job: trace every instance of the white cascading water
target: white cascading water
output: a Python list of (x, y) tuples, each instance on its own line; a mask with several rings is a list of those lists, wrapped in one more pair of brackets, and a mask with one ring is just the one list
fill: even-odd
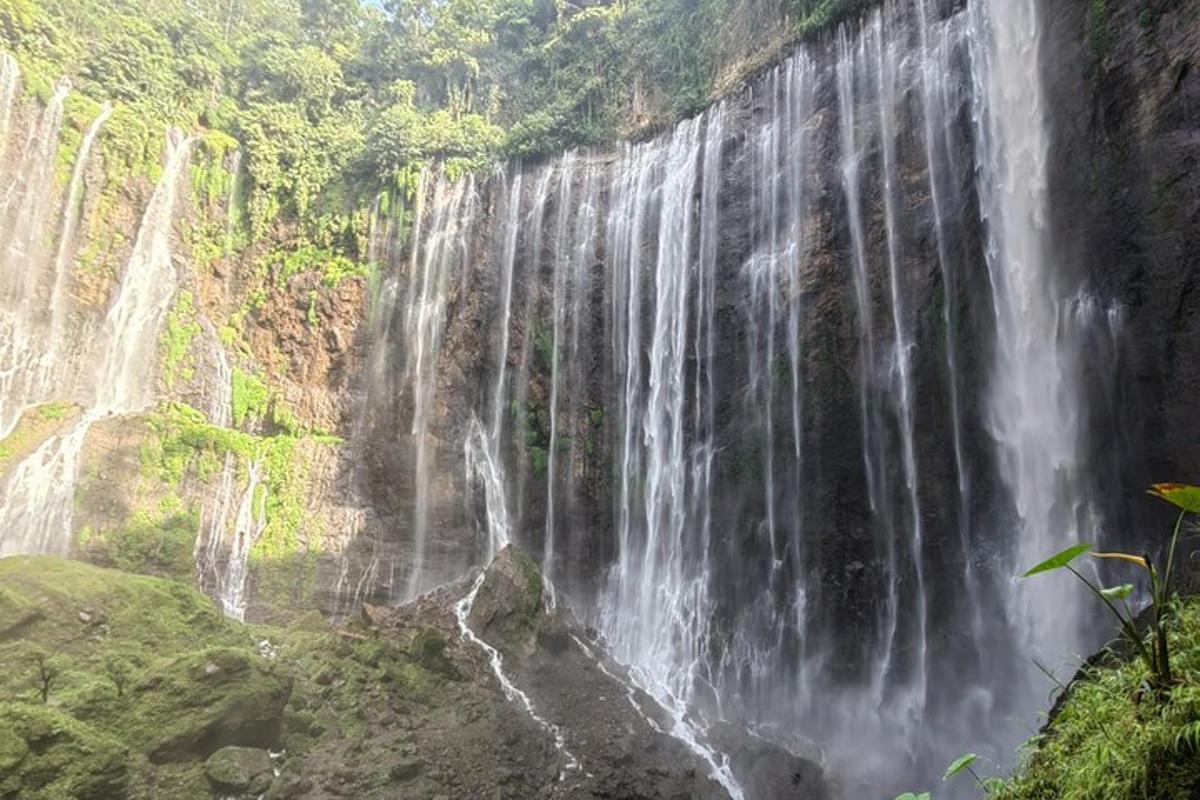
[[(1051, 261), (1051, 235), (1048, 216), (1050, 140), (1046, 94), (1041, 82), (1041, 16), (1037, 0), (991, 1), (970, 6), (978, 192), (987, 230), (986, 255), (996, 322), (996, 347), (988, 396), (987, 424), (997, 444), (1000, 472), (1011, 494), (1019, 523), (1008, 566), (1013, 574), (1078, 541), (1096, 537), (1095, 520), (1082, 457), (1084, 399), (1079, 394), (1082, 332), (1070, 309), (1075, 293)], [(1010, 609), (1027, 649), (1040, 659), (1055, 661), (1072, 657), (1083, 648), (1081, 595), (1065, 582), (1050, 581), (1010, 584)]]
[[(705, 145), (719, 146), (719, 137), (709, 141), (704, 131), (720, 134), (721, 110), (716, 109), (710, 122), (703, 116), (679, 124), (670, 136), (626, 151), (625, 168), (614, 172), (607, 247), (614, 288), (614, 351), (624, 390), (620, 398), (619, 486), (616, 504), (618, 549), (599, 610), (601, 629), (615, 657), (630, 666), (630, 676), (673, 715), (671, 731), (711, 766), (711, 775), (737, 800), (743, 793), (725, 758), (705, 744), (688, 707), (705, 669), (706, 643), (713, 611), (707, 554), (688, 545), (689, 499), (687, 486), (692, 466), (688, 453), (686, 362), (692, 353), (688, 345), (694, 226), (692, 206)], [(648, 331), (643, 332), (642, 298), (653, 297)], [(652, 264), (642, 264), (647, 235), (654, 244)], [(648, 373), (643, 375), (643, 352), (648, 353)], [(647, 272), (654, 285), (641, 286)]]
[(14, 56), (5, 51), (0, 51), (0, 163), (4, 163), (7, 152), (14, 108), (18, 94), (20, 83), (20, 67)]
[(55, 173), (64, 103), (70, 90), (69, 81), (62, 80), (35, 124), (30, 126), (19, 159), (15, 160), (13, 174), (3, 176), (7, 182), (0, 208), (0, 387), (0, 436), (8, 435), (26, 408), (48, 400), (47, 391), (57, 388), (46, 381), (53, 344), (50, 338), (49, 321), (55, 307), (65, 301), (56, 296), (47, 297), (52, 282), (50, 243), (56, 221), (45, 212), (53, 205), (55, 194)]
[(599, 205), (602, 177), (597, 161), (589, 154), (572, 153), (564, 156), (558, 175), (559, 185), (552, 266), (550, 395), (548, 403), (549, 427), (549, 444), (547, 460), (546, 518), (543, 552), (543, 575), (560, 574), (559, 562), (570, 554), (560, 554), (558, 538), (570, 545), (570, 536), (563, 535), (573, 524), (568, 512), (575, 501), (577, 460), (581, 438), (588, 432), (569, 427), (579, 414), (577, 393), (570, 393), (564, 407), (563, 395), (584, 381), (580, 345), (581, 332), (586, 326), (586, 298), (588, 290), (588, 271), (594, 260), (601, 230)]
[(64, 207), (57, 251), (54, 261), (53, 286), (50, 296), (51, 313), (50, 337), (49, 342), (52, 350), (48, 361), (53, 362), (63, 358), (59, 353), (67, 343), (64, 339), (69, 309), (68, 283), (77, 230), (81, 214), (81, 205), (86, 173), (93, 147), (104, 125), (111, 116), (113, 109), (111, 103), (106, 102), (82, 139), (64, 200)]
[(406, 596), (413, 597), (436, 581), (435, 572), (426, 565), (426, 556), (433, 471), (429, 423), (435, 399), (438, 355), (442, 341), (447, 290), (453, 275), (464, 273), (469, 257), (467, 232), (479, 210), (474, 176), (455, 182), (440, 173), (434, 187), (432, 217), (427, 224), (419, 210), (414, 226), (414, 241), (420, 244), (412, 250), (405, 308), (406, 356), (406, 382), (413, 409), (410, 432), (415, 450), (413, 469), (415, 492), (413, 519), (413, 547)]
[[(487, 497), (489, 523), (487, 527), (485, 562), (489, 563), (511, 539), (507, 513), (508, 502), (504, 492), (508, 492), (508, 485), (499, 474), (502, 469), (502, 452), (508, 378), (508, 365), (516, 256), (521, 210), (522, 175), (519, 171), (511, 178), (502, 226), (501, 283), (501, 338), (496, 357), (496, 379), (491, 401), (490, 426), (485, 435), (477, 418), (473, 418), (471, 431), (466, 439), (468, 475), (479, 474), (478, 469), (486, 469), (489, 475), (483, 476), (485, 492), (501, 492), (500, 497)], [(503, 519), (494, 516), (493, 508), (505, 508)], [(488, 479), (493, 476), (500, 480), (497, 484)]]
[[(215, 483), (215, 489), (206, 494), (200, 513), (199, 530), (194, 547), (194, 559), (197, 568), (198, 582), (202, 589), (217, 595), (225, 608), (229, 607), (221, 588), (233, 583), (222, 569), (222, 564), (229, 565), (228, 557), (236, 543), (229, 530), (229, 521), (235, 518), (235, 509), (239, 504), (235, 491), (238, 467), (238, 456), (232, 452), (226, 452)], [(233, 426), (232, 399), (232, 369), (216, 328), (207, 316), (202, 316), (199, 321), (213, 355), (213, 370), (210, 382), (212, 393), (208, 406), (207, 414), (210, 424), (225, 428)]]
[(261, 461), (255, 461), (250, 465), (246, 486), (241, 496), (231, 535), (225, 553), (226, 565), (223, 573), (219, 577), (217, 593), (225, 614), (233, 619), (244, 620), (247, 603), (247, 582), (250, 555), (254, 545), (261, 536), (266, 526), (265, 508), (266, 502), (265, 489), (261, 494), (263, 465)]
[(158, 333), (177, 284), (170, 246), (179, 178), (186, 168), (192, 140), (173, 130), (168, 142), (164, 172), (147, 206), (128, 262), (95, 343), (83, 362), (94, 371), (86, 376), (84, 413), (68, 430), (49, 439), (12, 469), (0, 498), (0, 556), (21, 553), (66, 553), (72, 543), (72, 515), (79, 457), (91, 424), (107, 416), (141, 411), (152, 402)]
[(571, 224), (573, 181), (578, 158), (577, 152), (569, 152), (559, 162), (557, 209), (553, 244), (550, 355), (549, 442), (547, 458), (547, 506), (542, 565), (543, 575), (554, 575), (556, 522), (555, 507), (556, 481), (558, 463), (560, 371), (562, 367), (561, 349), (563, 345), (566, 309), (567, 280), (572, 268), (571, 250), (574, 239)]

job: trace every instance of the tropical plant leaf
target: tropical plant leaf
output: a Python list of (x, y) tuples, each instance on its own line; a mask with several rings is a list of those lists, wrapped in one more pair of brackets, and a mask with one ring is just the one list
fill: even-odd
[(1100, 594), (1111, 600), (1123, 600), (1127, 598), (1132, 594), (1134, 588), (1132, 583), (1127, 583), (1117, 586), (1101, 589)]
[(1105, 553), (1091, 553), (1090, 555), (1095, 558), (1108, 559), (1116, 559), (1128, 561), (1142, 567), (1144, 569), (1149, 570), (1150, 568), (1145, 558), (1131, 554), (1116, 552), (1109, 552)]
[(977, 760), (978, 756), (973, 753), (968, 753), (955, 760), (947, 769), (943, 777), (944, 781), (967, 769)]
[(1093, 545), (1082, 543), (1073, 546), (1038, 564), (1023, 574), (1022, 577), (1027, 578), (1035, 575), (1060, 569), (1066, 566), (1076, 558), (1091, 549)]
[(1200, 513), (1200, 487), (1173, 483), (1159, 483), (1151, 486), (1147, 493), (1166, 501), (1184, 510), (1195, 513)]
[(907, 792), (899, 796), (894, 800), (931, 800), (931, 795), (927, 791), (919, 794), (915, 794), (911, 792)]

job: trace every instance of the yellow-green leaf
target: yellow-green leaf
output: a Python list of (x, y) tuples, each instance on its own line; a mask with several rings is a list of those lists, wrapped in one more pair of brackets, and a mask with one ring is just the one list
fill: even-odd
[(1184, 510), (1195, 513), (1200, 513), (1200, 487), (1174, 483), (1160, 483), (1152, 485), (1148, 491), (1152, 496), (1158, 497)]

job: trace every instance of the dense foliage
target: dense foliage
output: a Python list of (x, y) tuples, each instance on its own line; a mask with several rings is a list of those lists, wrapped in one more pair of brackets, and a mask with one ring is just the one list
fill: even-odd
[(1165, 698), (1156, 698), (1149, 686), (1150, 672), (1140, 659), (1113, 667), (1090, 669), (1088, 679), (1075, 684), (1061, 713), (1042, 735), (1033, 740), (1024, 765), (1013, 780), (997, 790), (994, 796), (1006, 800), (1082, 800), (1086, 798), (1188, 800), (1200, 793), (1200, 607), (1194, 601), (1181, 610), (1178, 621), (1169, 634), (1176, 658), (1174, 686)]
[[(477, 168), (499, 157), (539, 154), (653, 128), (699, 108), (717, 91), (793, 40), (871, 2), (867, 0), (482, 0), (0, 0), (0, 45), (19, 56), (28, 88), (44, 96), (61, 76), (69, 76), (81, 97), (118, 104), (106, 141), (106, 155), (135, 173), (154, 173), (164, 125), (209, 131), (205, 143), (242, 144), (251, 185), (246, 207), (252, 232), (260, 236), (275, 218), (302, 219), (353, 205), (381, 190), (410, 188), (418, 165), (435, 158), (457, 169)], [(74, 103), (76, 128), (94, 110)]]

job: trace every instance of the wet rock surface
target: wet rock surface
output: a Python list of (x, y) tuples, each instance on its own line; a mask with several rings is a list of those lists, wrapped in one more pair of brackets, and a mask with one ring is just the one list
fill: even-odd
[[(506, 677), (528, 697), (541, 723), (503, 696), (486, 652), (457, 635), (453, 607), (473, 586), (469, 579), (438, 589), (398, 609), (369, 608), (366, 617), (385, 638), (408, 639), (410, 651), (430, 635), (427, 630), (411, 633), (414, 628), (432, 621), (448, 633), (447, 657), (469, 684), (455, 687), (466, 696), (474, 696), (480, 686), (491, 689), (489, 698), (468, 701), (462, 728), (442, 727), (436, 715), (421, 723), (436, 727), (437, 746), (432, 745), (433, 736), (418, 736), (418, 752), (433, 774), (458, 774), (457, 790), (480, 791), (470, 780), (495, 780), (502, 797), (723, 798), (729, 795), (712, 776), (715, 767), (668, 732), (674, 723), (667, 711), (629, 681), (622, 668), (604, 655), (602, 644), (591, 639), (565, 606), (549, 607), (539, 572), (528, 556), (513, 547), (502, 551), (486, 571), (468, 619), (475, 635), (499, 651)], [(727, 725), (715, 750), (735, 749), (734, 775), (756, 787), (753, 797), (826, 798), (821, 767)], [(499, 724), (506, 726), (476, 740), (471, 733)], [(473, 765), (465, 769), (452, 766), (462, 757)], [(561, 735), (562, 749), (554, 747), (555, 734)], [(499, 763), (486, 766), (494, 752)], [(475, 748), (476, 756), (467, 757), (466, 748)]]

